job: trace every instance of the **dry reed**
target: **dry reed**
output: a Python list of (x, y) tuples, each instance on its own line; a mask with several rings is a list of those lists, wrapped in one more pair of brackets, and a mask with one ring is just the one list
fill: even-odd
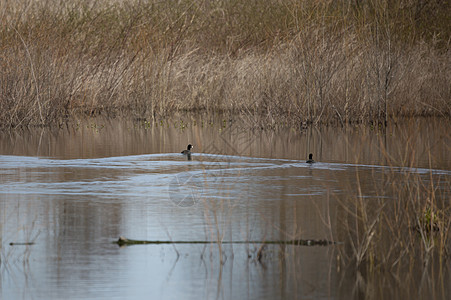
[[(430, 170), (428, 174), (415, 171), (414, 151), (409, 151), (406, 167), (401, 170), (396, 166), (403, 162), (394, 162), (386, 152), (387, 160), (392, 168), (374, 180), (376, 195), (368, 198), (363, 196), (358, 169), (356, 169), (356, 178), (357, 194), (342, 202), (337, 239), (343, 242), (343, 247), (339, 249), (340, 264), (349, 272), (359, 274), (356, 279), (356, 289), (364, 293), (369, 292), (372, 288), (386, 284), (377, 281), (392, 278), (400, 289), (404, 298), (415, 298), (430, 297), (432, 292), (443, 291), (442, 295), (434, 295), (434, 299), (447, 299), (448, 262), (451, 248), (451, 185), (450, 176), (444, 172)], [(389, 296), (381, 290), (373, 295), (375, 299)], [(422, 275), (419, 283), (418, 275)]]
[(447, 117), (451, 116), (451, 104), (449, 38), (449, 5), (442, 1), (433, 1), (424, 5), (408, 0), (386, 1), (275, 1), (239, 0), (217, 1), (88, 1), (29, 1), (2, 1), (0, 8), (0, 122), (2, 127), (60, 124), (75, 116), (124, 114), (148, 119), (178, 111), (227, 112), (255, 117), (260, 124), (272, 125), (282, 122), (298, 125), (305, 123), (387, 122), (390, 118), (433, 115)]

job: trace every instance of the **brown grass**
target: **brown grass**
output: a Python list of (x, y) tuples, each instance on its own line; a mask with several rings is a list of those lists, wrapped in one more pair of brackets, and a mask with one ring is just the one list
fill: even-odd
[[(402, 174), (389, 174), (386, 179), (385, 186), (380, 189), (379, 200), (369, 201), (358, 196), (346, 206), (345, 211), (347, 218), (345, 229), (349, 248), (351, 254), (349, 258), (358, 266), (367, 264), (372, 267), (382, 267), (387, 270), (393, 270), (403, 263), (411, 262), (422, 265), (433, 252), (443, 258), (449, 257), (451, 244), (450, 235), (451, 222), (450, 215), (449, 190), (442, 190), (445, 185), (451, 186), (451, 182), (440, 182), (440, 190), (437, 182), (450, 179), (431, 175), (429, 180), (425, 180), (421, 175), (407, 172)], [(395, 198), (384, 199), (385, 193), (394, 192)], [(419, 255), (421, 260), (416, 259)]]
[[(378, 289), (374, 298), (386, 297), (389, 293), (382, 290), (379, 286), (391, 284), (384, 281), (391, 277), (401, 289), (398, 298), (416, 298), (429, 297), (438, 291), (443, 291), (440, 295), (435, 294), (433, 299), (447, 299), (448, 265), (451, 252), (451, 184), (449, 175), (434, 174), (432, 170), (427, 174), (421, 174), (408, 167), (401, 172), (395, 166), (392, 169), (374, 180), (376, 195), (370, 199), (362, 197), (359, 173), (356, 169), (356, 179), (357, 193), (341, 204), (342, 211), (339, 217), (338, 239), (343, 241), (343, 246), (339, 251), (339, 260), (348, 272), (359, 274), (355, 282), (358, 293), (371, 293)], [(415, 166), (414, 151), (409, 151), (411, 156), (407, 158), (408, 166)], [(400, 164), (387, 156), (388, 163), (396, 166)]]
[(343, 1), (236, 0), (220, 1), (88, 1), (29, 1), (2, 1), (0, 9), (0, 123), (2, 127), (59, 124), (77, 116), (105, 114), (112, 116), (123, 114), (141, 118), (152, 118), (178, 111), (203, 111), (210, 113), (219, 111), (256, 117), (258, 123), (270, 126), (282, 122), (297, 126), (303, 123), (387, 122), (390, 118), (431, 115), (449, 117), (451, 113), (451, 78), (449, 47), (450, 33), (449, 18), (450, 8), (445, 1), (431, 1), (424, 5), (420, 2), (403, 0)]

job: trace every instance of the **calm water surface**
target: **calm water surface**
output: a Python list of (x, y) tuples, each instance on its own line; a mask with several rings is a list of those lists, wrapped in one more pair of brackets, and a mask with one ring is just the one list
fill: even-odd
[[(356, 177), (361, 181), (362, 196), (369, 201), (382, 197), (397, 199), (392, 195), (379, 193), (387, 172), (411, 172), (428, 178), (435, 177), (443, 178), (437, 189), (448, 195), (451, 167), (449, 124), (434, 120), (409, 122), (380, 131), (365, 127), (339, 128), (282, 129), (273, 131), (247, 130), (245, 122), (216, 119), (181, 118), (149, 124), (121, 120), (107, 121), (98, 119), (57, 130), (41, 129), (8, 131), (0, 134), (0, 208), (1, 258), (0, 287), (2, 299), (346, 299), (362, 299), (354, 275), (346, 274), (337, 261), (337, 249), (341, 244), (325, 246), (266, 245), (261, 252), (262, 240), (312, 239), (340, 241), (340, 225), (337, 218), (347, 197), (357, 194)], [(113, 243), (120, 236), (139, 240), (180, 241), (252, 241), (244, 244), (165, 244), (119, 247)], [(189, 160), (179, 152), (192, 142), (195, 151)], [(393, 282), (384, 298), (400, 299)], [(311, 165), (304, 163), (310, 152), (318, 163)], [(34, 242), (33, 245), (10, 245), (11, 242)], [(436, 295), (436, 291), (427, 287), (421, 292)], [(450, 282), (448, 269), (444, 280)]]

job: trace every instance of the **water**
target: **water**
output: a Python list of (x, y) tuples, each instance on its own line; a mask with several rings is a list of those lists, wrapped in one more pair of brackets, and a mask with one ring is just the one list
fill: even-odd
[[(308, 129), (304, 131), (280, 129), (272, 131), (248, 130), (244, 121), (184, 118), (149, 125), (142, 122), (94, 120), (60, 129), (17, 130), (0, 134), (0, 163), (1, 295), (3, 299), (303, 299), (359, 299), (356, 274), (345, 273), (338, 260), (341, 241), (339, 216), (347, 199), (355, 194), (369, 201), (383, 198), (396, 200), (395, 195), (383, 192), (387, 174), (418, 173), (426, 181), (437, 178), (439, 194), (447, 196), (451, 174), (450, 137), (446, 130), (448, 125), (438, 121), (412, 122), (390, 128), (384, 132), (365, 127)], [(113, 243), (120, 236), (132, 239), (159, 241), (214, 241), (210, 244), (161, 244), (120, 247)], [(262, 245), (261, 241), (276, 241), (293, 239), (337, 241), (337, 245), (323, 246)], [(195, 146), (190, 160), (179, 152), (190, 142)], [(399, 298), (398, 286), (393, 284), (394, 293), (383, 294), (385, 298)], [(440, 288), (423, 288), (431, 295), (444, 295)], [(310, 151), (318, 162), (312, 165), (304, 163)], [(217, 243), (220, 241), (251, 241), (243, 244)], [(361, 196), (356, 186), (357, 179), (361, 182)], [(32, 241), (33, 245), (9, 245)], [(445, 281), (450, 282), (447, 270)]]

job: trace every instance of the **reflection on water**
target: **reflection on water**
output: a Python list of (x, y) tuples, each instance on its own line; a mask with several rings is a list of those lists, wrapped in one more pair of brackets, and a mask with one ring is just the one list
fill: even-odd
[[(392, 194), (378, 194), (377, 188), (386, 184), (385, 174), (389, 172), (402, 173), (408, 171), (427, 178), (434, 177), (447, 179), (437, 189), (447, 190), (451, 172), (450, 141), (444, 129), (440, 130), (439, 123), (410, 124), (388, 129), (385, 133), (363, 128), (343, 129), (339, 128), (311, 129), (305, 132), (282, 130), (268, 132), (243, 130), (241, 124), (222, 120), (214, 122), (190, 121), (181, 130), (178, 122), (160, 122), (149, 127), (135, 122), (104, 122), (98, 120), (67, 129), (4, 132), (0, 137), (0, 167), (1, 291), (4, 299), (84, 299), (88, 298), (147, 299), (213, 299), (356, 298), (354, 274), (347, 275), (339, 266), (336, 249), (340, 246), (340, 225), (337, 220), (343, 202), (351, 195), (357, 195), (356, 176), (360, 178), (362, 197), (370, 201), (379, 197), (396, 200)], [(136, 246), (121, 248), (112, 243), (120, 236), (141, 240), (244, 241), (306, 239), (337, 240), (337, 246), (298, 247), (286, 245), (236, 244), (169, 244)], [(179, 153), (189, 142), (195, 145), (191, 160)], [(310, 151), (319, 162), (312, 165), (304, 163)], [(31, 242), (36, 242), (31, 246), (10, 246), (9, 242)], [(383, 297), (395, 297), (396, 292)]]

